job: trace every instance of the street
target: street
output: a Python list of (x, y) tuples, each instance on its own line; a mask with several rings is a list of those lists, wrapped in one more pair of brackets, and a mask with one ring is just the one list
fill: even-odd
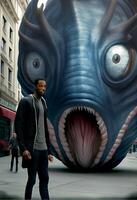
[[(54, 159), (54, 162), (49, 164), (49, 174), (50, 178), (49, 185), (49, 189), (51, 200), (71, 200), (75, 199), (79, 200), (100, 199), (108, 200), (119, 199), (137, 199), (137, 156), (132, 153), (125, 158), (120, 165), (110, 172), (100, 172), (80, 173), (72, 172), (59, 161), (56, 159)], [(19, 158), (19, 169), (18, 173), (12, 172), (9, 171), (10, 161), (10, 155), (5, 157), (0, 157), (0, 199), (23, 199), (24, 195), (24, 190), (27, 178), (26, 170), (22, 169), (20, 165), (21, 165), (21, 158)], [(39, 193), (38, 188), (39, 190), (38, 183), (38, 178), (33, 190), (33, 199), (40, 199)]]

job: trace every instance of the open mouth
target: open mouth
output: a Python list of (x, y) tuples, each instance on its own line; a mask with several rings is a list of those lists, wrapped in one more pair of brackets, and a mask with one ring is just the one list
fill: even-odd
[[(108, 135), (106, 126), (101, 116), (94, 109), (87, 107), (73, 107), (64, 111), (60, 118), (58, 127), (59, 135), (59, 139), (62, 145), (66, 155), (71, 162), (72, 162), (74, 166), (79, 166), (85, 168), (91, 168), (99, 164), (108, 141)], [(135, 106), (128, 114), (118, 133), (112, 146), (106, 157), (102, 162), (103, 164), (111, 160), (117, 149), (119, 147), (124, 136), (132, 119), (137, 115), (137, 106)], [(56, 150), (59, 159), (63, 161), (63, 163), (67, 165), (67, 163), (62, 153), (56, 138), (55, 130), (49, 119), (48, 122), (48, 127), (50, 134), (50, 139), (52, 144)]]
[[(90, 167), (90, 166), (98, 163), (102, 155), (106, 145), (107, 141), (107, 132), (105, 124), (103, 120), (99, 114), (93, 109), (86, 107), (74, 107), (66, 110), (62, 115), (59, 123), (60, 131), (60, 138), (62, 141), (62, 145), (64, 141), (69, 145), (63, 145), (64, 148), (67, 153), (68, 151), (71, 155), (77, 166), (78, 165), (84, 167)], [(65, 140), (66, 137), (66, 142)]]

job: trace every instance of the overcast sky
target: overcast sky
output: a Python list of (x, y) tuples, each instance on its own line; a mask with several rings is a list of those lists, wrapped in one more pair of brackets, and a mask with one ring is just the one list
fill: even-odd
[(45, 3), (46, 5), (47, 0), (39, 0), (38, 4), (38, 8), (43, 2), (45, 6)]
[[(38, 5), (39, 8), (41, 4), (44, 3), (44, 6), (46, 4), (47, 0), (39, 0)], [(30, 2), (31, 0), (28, 1)]]

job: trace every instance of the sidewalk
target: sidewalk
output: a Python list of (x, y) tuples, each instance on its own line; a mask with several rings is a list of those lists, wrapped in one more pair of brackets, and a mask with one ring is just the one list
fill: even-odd
[[(103, 200), (126, 199), (137, 199), (137, 156), (134, 154), (129, 154), (123, 161), (120, 165), (111, 172), (87, 173), (80, 173), (72, 172), (59, 161), (56, 159), (54, 159), (54, 162), (50, 164), (49, 169), (50, 182), (49, 183), (49, 189), (51, 200), (71, 200), (75, 199), (80, 200), (99, 199)], [(12, 172), (9, 171), (10, 160), (10, 156), (5, 157), (0, 157), (0, 199), (10, 199), (19, 200), (23, 199), (24, 195), (24, 191), (27, 178), (26, 170), (25, 170), (20, 167), (21, 163), (21, 158), (19, 158), (19, 169), (18, 173)], [(33, 194), (34, 199), (40, 199), (39, 195), (38, 186), (38, 180), (34, 187)]]

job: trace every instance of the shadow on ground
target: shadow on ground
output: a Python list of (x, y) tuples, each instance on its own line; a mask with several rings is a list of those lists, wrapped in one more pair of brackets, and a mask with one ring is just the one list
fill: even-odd
[[(114, 198), (110, 197), (106, 198), (107, 197), (103, 198), (104, 197), (100, 198), (87, 198), (85, 197), (86, 198), (81, 197), (83, 198), (79, 197), (75, 198), (72, 197), (68, 198), (64, 197), (60, 198), (51, 198), (51, 200), (124, 200), (133, 199), (137, 200), (137, 194), (134, 194), (126, 198), (118, 198), (112, 197)], [(11, 196), (8, 194), (2, 191), (0, 191), (0, 200), (22, 200), (24, 199), (17, 196)], [(33, 198), (33, 200), (40, 200), (40, 198)]]
[(20, 197), (8, 195), (6, 192), (0, 191), (0, 200), (21, 200), (21, 198)]
[(120, 175), (124, 175), (126, 174), (128, 176), (137, 176), (137, 170), (129, 169), (122, 169), (116, 168), (108, 170), (100, 170), (86, 171), (85, 169), (85, 171), (78, 169), (73, 169), (65, 167), (51, 167), (53, 168), (49, 168), (49, 172), (65, 173), (68, 174), (66, 173), (70, 174), (69, 173), (86, 174), (84, 175), (89, 174), (111, 174)]

